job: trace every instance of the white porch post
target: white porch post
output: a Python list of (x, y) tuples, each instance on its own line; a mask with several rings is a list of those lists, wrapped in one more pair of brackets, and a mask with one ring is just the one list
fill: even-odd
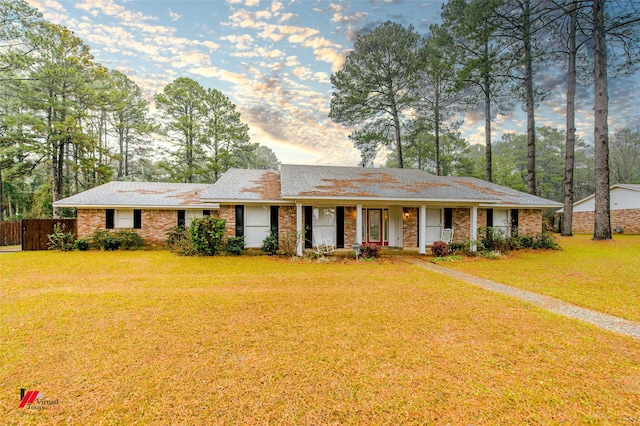
[(419, 242), (419, 254), (426, 254), (426, 205), (420, 206), (419, 219), (420, 226), (419, 227), (419, 234), (418, 238)]
[(477, 218), (478, 220), (477, 213), (477, 206), (473, 206), (471, 209), (470, 233), (471, 245), (470, 249), (474, 253), (477, 249), (477, 245), (476, 247), (475, 241), (477, 241)]
[(297, 241), (296, 252), (297, 256), (303, 256), (303, 249), (304, 233), (302, 225), (303, 221), (303, 207), (301, 203), (296, 203), (296, 235)]
[(362, 228), (363, 224), (362, 211), (362, 206), (363, 205), (359, 204), (356, 207), (356, 243), (361, 245), (363, 241), (362, 236)]

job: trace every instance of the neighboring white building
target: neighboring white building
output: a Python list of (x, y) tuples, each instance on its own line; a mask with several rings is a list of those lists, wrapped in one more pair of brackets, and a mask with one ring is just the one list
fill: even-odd
[[(619, 233), (636, 234), (640, 234), (640, 184), (616, 184), (610, 187), (611, 226), (613, 231)], [(594, 221), (595, 199), (595, 194), (574, 203), (573, 210), (573, 219), (572, 224), (573, 232), (579, 234), (589, 234), (593, 233)], [(556, 211), (562, 213), (563, 209)]]

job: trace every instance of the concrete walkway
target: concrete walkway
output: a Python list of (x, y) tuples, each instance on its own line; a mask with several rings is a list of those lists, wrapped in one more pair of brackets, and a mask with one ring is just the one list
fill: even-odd
[(417, 259), (407, 259), (408, 262), (434, 272), (448, 276), (480, 287), (485, 289), (514, 297), (533, 304), (549, 311), (571, 318), (577, 319), (594, 325), (602, 329), (620, 333), (640, 340), (640, 323), (624, 319), (577, 306), (552, 297), (520, 289), (447, 268), (428, 261)]

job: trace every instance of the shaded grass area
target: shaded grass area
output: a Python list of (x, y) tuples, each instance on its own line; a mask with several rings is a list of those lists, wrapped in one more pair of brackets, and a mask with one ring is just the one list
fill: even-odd
[[(311, 424), (470, 424), (627, 423), (640, 421), (640, 343), (538, 309), (391, 259), (375, 263), (340, 261), (334, 264), (256, 257), (179, 258), (165, 252), (61, 253), (5, 253), (0, 259), (0, 416), (5, 424)], [(40, 390), (48, 399), (59, 399), (57, 408), (37, 413), (18, 408), (20, 388)]]
[(581, 306), (631, 320), (640, 321), (640, 235), (616, 235), (612, 241), (593, 241), (592, 236), (578, 235), (571, 237), (555, 237), (564, 250), (560, 251), (529, 251), (513, 252), (508, 256), (497, 260), (475, 259), (462, 262), (448, 262), (441, 265), (505, 284), (547, 295)]

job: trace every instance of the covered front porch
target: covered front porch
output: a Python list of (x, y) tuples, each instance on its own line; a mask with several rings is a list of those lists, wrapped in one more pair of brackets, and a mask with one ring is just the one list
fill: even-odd
[(477, 240), (478, 220), (478, 205), (449, 207), (435, 204), (409, 205), (393, 205), (369, 203), (341, 206), (324, 203), (310, 203), (296, 202), (296, 232), (300, 237), (296, 253), (302, 256), (304, 249), (312, 248), (329, 241), (338, 248), (349, 248), (354, 244), (375, 244), (383, 247), (413, 249), (417, 249), (419, 253), (425, 254), (428, 246), (441, 239), (444, 229), (452, 230), (454, 239), (460, 241)]

